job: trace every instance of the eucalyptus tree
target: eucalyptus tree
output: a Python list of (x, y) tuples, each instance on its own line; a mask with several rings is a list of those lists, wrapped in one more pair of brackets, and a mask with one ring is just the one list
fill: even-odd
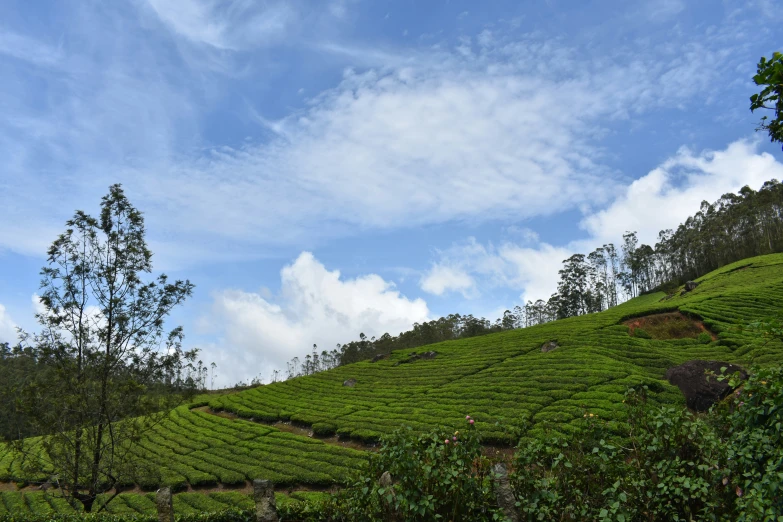
[(559, 271), (560, 281), (558, 284), (558, 318), (563, 318), (575, 316), (586, 313), (588, 299), (588, 276), (589, 266), (583, 254), (575, 254), (563, 261), (563, 268)]
[(188, 280), (170, 282), (165, 274), (145, 283), (141, 277), (152, 272), (152, 252), (146, 247), (143, 214), (131, 205), (119, 184), (114, 184), (102, 199), (99, 219), (78, 210), (48, 250), (48, 264), (41, 271), (40, 301), (44, 310), (35, 315), (41, 329), (33, 335), (22, 332), (22, 342), (38, 361), (36, 373), (19, 389), (18, 402), (38, 433), (45, 434), (36, 445), (24, 440), (14, 443), (25, 471), (32, 477), (47, 477), (70, 504), (90, 512), (99, 494), (114, 490), (114, 497), (125, 486), (157, 470), (139, 468), (135, 454), (140, 438), (189, 392), (196, 383), (181, 380), (183, 366), (194, 361), (198, 350), (182, 351), (183, 330), (180, 326), (165, 334), (164, 319), (191, 294), (194, 287)]

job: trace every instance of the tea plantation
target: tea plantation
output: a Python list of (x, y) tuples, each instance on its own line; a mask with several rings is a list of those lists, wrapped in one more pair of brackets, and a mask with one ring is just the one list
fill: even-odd
[[(347, 477), (365, 461), (363, 451), (344, 446), (337, 441), (346, 439), (370, 444), (404, 424), (423, 432), (435, 426), (460, 427), (471, 414), (486, 444), (513, 444), (511, 433), (573, 432), (576, 421), (589, 414), (611, 421), (623, 422), (623, 394), (630, 385), (647, 384), (655, 401), (684, 404), (681, 392), (663, 379), (666, 369), (692, 359), (719, 360), (745, 366), (779, 364), (783, 361), (783, 343), (762, 338), (742, 325), (783, 311), (783, 253), (744, 260), (703, 276), (694, 290), (669, 296), (663, 293), (645, 295), (603, 312), (566, 319), (533, 327), (396, 352), (378, 362), (360, 362), (317, 374), (221, 396), (176, 409), (135, 448), (137, 457), (157, 471), (139, 479), (136, 485), (147, 492), (165, 484), (178, 490), (222, 484), (224, 488), (246, 485), (246, 479), (267, 478), (280, 487), (329, 487)], [(24, 510), (34, 513), (68, 511), (66, 502), (35, 492), (4, 491), (0, 493), (0, 513)], [(181, 510), (212, 510), (249, 501), (242, 493), (225, 491), (211, 494), (182, 493), (176, 498)], [(10, 449), (0, 446), (0, 481), (23, 483), (44, 477), (27, 477)], [(111, 504), (111, 511), (151, 512), (150, 495), (123, 494)], [(678, 311), (688, 319), (678, 321), (688, 327), (678, 332), (677, 321), (668, 329), (655, 326), (644, 332), (645, 317)], [(313, 430), (315, 437), (295, 434), (273, 426), (281, 421)], [(411, 352), (437, 351), (435, 358), (411, 358)], [(633, 337), (625, 323), (637, 318)], [(356, 380), (355, 386), (343, 386), (348, 379)]]

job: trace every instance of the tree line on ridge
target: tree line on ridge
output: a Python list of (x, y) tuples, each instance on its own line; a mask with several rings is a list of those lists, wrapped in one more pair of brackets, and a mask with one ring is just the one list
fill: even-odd
[(713, 203), (703, 201), (699, 210), (674, 229), (660, 230), (656, 245), (640, 244), (636, 232), (626, 232), (619, 247), (612, 243), (604, 244), (588, 254), (577, 253), (564, 260), (556, 292), (547, 299), (539, 299), (515, 306), (493, 322), (470, 315), (453, 314), (430, 321), (414, 324), (413, 328), (396, 336), (386, 333), (376, 338), (359, 333), (359, 339), (338, 345), (331, 351), (324, 350), (319, 353), (315, 343), (311, 353), (301, 358), (295, 357), (287, 363), (286, 371), (275, 370), (270, 378), (272, 382), (313, 373), (387, 354), (394, 350), (412, 348), (449, 340), (468, 338), (512, 329), (528, 327), (560, 319), (602, 311), (645, 293), (656, 291), (671, 293), (687, 281), (744, 258), (773, 253), (783, 252), (783, 183), (773, 179), (768, 181), (757, 191), (745, 185), (737, 194), (727, 193)]

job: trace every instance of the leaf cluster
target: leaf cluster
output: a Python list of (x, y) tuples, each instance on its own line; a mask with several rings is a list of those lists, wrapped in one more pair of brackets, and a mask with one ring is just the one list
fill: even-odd
[(779, 52), (774, 52), (771, 59), (761, 58), (757, 67), (757, 74), (753, 76), (754, 84), (765, 87), (759, 93), (753, 94), (750, 98), (751, 103), (750, 110), (765, 109), (773, 111), (774, 115), (772, 119), (765, 115), (761, 119), (758, 130), (766, 130), (772, 142), (783, 142), (783, 54)]
[(466, 422), (465, 429), (454, 431), (443, 428), (419, 435), (409, 427), (400, 429), (383, 438), (378, 453), (370, 456), (367, 470), (345, 489), (337, 495), (328, 510), (332, 520), (400, 521), (465, 520), (499, 520), (493, 495), (490, 477), (490, 460), (483, 455), (480, 438), (473, 425)]

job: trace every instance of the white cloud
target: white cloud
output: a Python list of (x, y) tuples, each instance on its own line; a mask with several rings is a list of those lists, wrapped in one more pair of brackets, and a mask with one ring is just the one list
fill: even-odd
[(56, 66), (62, 58), (62, 52), (58, 49), (47, 45), (36, 40), (4, 29), (0, 29), (0, 53), (41, 66), (49, 67)]
[[(713, 203), (726, 193), (735, 193), (746, 185), (757, 191), (766, 180), (783, 178), (783, 165), (768, 153), (758, 153), (758, 141), (739, 140), (728, 145), (724, 150), (695, 153), (684, 147), (656, 168), (627, 186), (609, 206), (584, 217), (581, 225), (588, 236), (558, 247), (539, 241), (531, 234), (523, 235), (522, 242), (509, 241), (496, 248), (492, 244), (482, 245), (472, 238), (438, 253), (433, 267), (445, 265), (458, 272), (462, 278), (481, 288), (504, 287), (522, 291), (521, 301), (547, 299), (557, 288), (562, 261), (577, 252), (587, 254), (603, 244), (614, 243), (618, 248), (626, 231), (637, 231), (640, 242), (655, 245), (660, 230), (673, 229), (699, 210), (702, 201)], [(443, 285), (443, 291), (460, 290)]]
[(509, 271), (513, 274), (509, 279), (514, 288), (522, 290), (520, 297), (522, 303), (539, 299), (547, 300), (553, 292), (557, 291), (557, 283), (559, 279), (558, 271), (562, 268), (562, 262), (574, 253), (569, 247), (558, 247), (545, 243), (541, 243), (535, 247), (522, 247), (512, 244), (507, 244), (500, 252), (500, 256), (509, 267)]
[[(168, 166), (163, 177), (159, 171), (138, 173), (132, 183), (178, 224), (178, 234), (209, 236), (215, 240), (246, 243), (283, 241), (297, 243), (315, 233), (324, 238), (360, 228), (393, 228), (468, 219), (481, 220), (548, 215), (587, 204), (594, 205), (609, 202), (619, 182), (614, 174), (596, 163), (601, 154), (589, 141), (597, 117), (623, 117), (626, 106), (642, 107), (632, 90), (615, 80), (629, 73), (625, 66), (600, 66), (600, 70), (587, 70), (564, 51), (517, 45), (497, 47), (469, 60), (456, 53), (422, 57), (388, 72), (376, 68), (361, 74), (348, 70), (341, 84), (311, 100), (311, 109), (274, 123), (276, 136), (268, 143), (234, 149), (226, 147), (212, 151), (208, 159)], [(645, 76), (648, 89), (655, 91), (656, 80), (647, 64), (632, 64), (633, 74)], [(569, 72), (547, 70), (538, 75), (528, 71), (562, 59), (568, 62)]]
[[(555, 289), (562, 262), (574, 252), (568, 247), (557, 247), (544, 243), (537, 243), (531, 246), (523, 246), (510, 241), (496, 247), (492, 244), (484, 245), (469, 237), (466, 241), (454, 244), (448, 249), (439, 252), (437, 261), (419, 284), (423, 290), (439, 295), (449, 291), (461, 291), (467, 296), (465, 290), (471, 290), (477, 287), (486, 288), (509, 288), (521, 291), (520, 300), (524, 302), (540, 298), (547, 299)], [(469, 280), (471, 286), (465, 286)], [(509, 303), (506, 308), (514, 305)]]
[(422, 279), (419, 286), (426, 292), (437, 295), (441, 295), (448, 291), (461, 291), (466, 298), (471, 292), (475, 290), (475, 283), (472, 277), (470, 276), (461, 269), (440, 264), (435, 264)]
[[(223, 385), (232, 384), (241, 379), (249, 379), (260, 374), (267, 380), (273, 369), (285, 370), (287, 362), (293, 357), (307, 355), (314, 343), (318, 343), (318, 351), (335, 349), (336, 344), (358, 339), (359, 333), (365, 333), (368, 337), (381, 335), (386, 332), (395, 335), (411, 328), (413, 323), (429, 320), (429, 313), (426, 303), (421, 299), (410, 300), (400, 294), (391, 283), (374, 274), (366, 275), (351, 279), (341, 278), (339, 271), (330, 271), (309, 252), (303, 252), (294, 262), (281, 270), (281, 289), (277, 299), (273, 300), (259, 293), (236, 290), (225, 290), (215, 295), (211, 315), (202, 319), (202, 329), (216, 331), (221, 335), (220, 348), (207, 349), (204, 357), (210, 359), (214, 354), (220, 357), (217, 361)], [(243, 361), (239, 367), (221, 367), (221, 361)]]
[[(106, 317), (103, 314), (98, 306), (90, 304), (84, 308), (83, 324), (87, 327), (94, 329), (105, 327), (107, 323)], [(42, 302), (40, 296), (36, 293), (31, 294), (31, 302), (34, 314), (47, 314), (48, 310)], [(73, 340), (72, 335), (65, 330), (61, 330), (66, 340)], [(67, 319), (64, 323), (65, 328), (71, 326), (71, 329), (75, 329)], [(70, 315), (61, 311), (60, 316), (66, 318)], [(54, 314), (49, 315), (54, 317)]]
[(8, 314), (4, 305), (0, 304), (0, 342), (7, 342), (10, 344), (16, 344), (17, 338), (16, 325)]
[(33, 293), (31, 297), (31, 301), (34, 313), (35, 314), (45, 314), (47, 311), (45, 305), (41, 302), (39, 294)]
[(240, 1), (222, 2), (211, 0), (147, 0), (148, 4), (162, 21), (175, 32), (194, 42), (208, 45), (221, 50), (239, 50), (283, 37), (287, 29), (298, 17), (288, 2), (257, 3)]
[(698, 211), (702, 201), (713, 203), (726, 193), (735, 192), (746, 185), (757, 191), (764, 182), (773, 179), (783, 180), (783, 165), (775, 160), (770, 154), (757, 152), (758, 141), (739, 140), (729, 144), (725, 150), (696, 153), (686, 148), (682, 148), (658, 167), (630, 184), (616, 200), (605, 209), (586, 217), (581, 225), (591, 235), (587, 242), (597, 246), (605, 242), (618, 242), (625, 231), (637, 231), (641, 242), (654, 245), (660, 230), (674, 228)]
[(684, 0), (647, 0), (644, 4), (642, 11), (645, 16), (645, 18), (654, 21), (662, 21), (667, 20), (685, 10), (686, 6)]
[[(191, 70), (141, 37), (115, 42), (107, 29), (97, 36), (117, 44), (93, 63), (93, 54), (73, 55), (63, 52), (69, 75), (46, 78), (58, 91), (58, 101), (45, 109), (24, 106), (24, 82), (16, 94), (0, 93), (0, 105), (9, 108), (0, 124), (0, 146), (12, 184), (0, 194), (0, 204), (19, 218), (0, 230), (0, 246), (41, 256), (41, 246), (30, 242), (42, 227), (60, 226), (74, 208), (91, 208), (112, 182), (122, 181), (132, 202), (145, 213), (152, 240), (169, 243), (167, 252), (194, 252), (180, 257), (171, 264), (214, 262), (229, 255), (248, 259), (262, 249), (286, 244), (301, 247), (359, 231), (402, 228), (436, 223), (519, 219), (605, 205), (623, 188), (619, 174), (604, 166), (600, 139), (608, 123), (659, 107), (675, 107), (691, 101), (737, 65), (738, 57), (725, 55), (732, 44), (722, 26), (652, 53), (635, 53), (632, 42), (614, 55), (585, 55), (588, 51), (531, 35), (510, 35), (499, 29), (482, 33), (469, 54), (444, 45), (389, 51), (372, 45), (322, 44), (327, 38), (308, 41), (308, 50), (362, 66), (360, 71), (347, 70), (339, 84), (310, 98), (306, 106), (282, 118), (254, 118), (275, 132), (267, 141), (199, 148), (198, 126), (220, 96), (210, 94), (218, 85), (195, 64)], [(150, 0), (150, 10), (178, 35), (205, 45), (192, 46), (189, 64), (203, 63), (222, 49), (251, 48), (289, 22), (283, 20), (266, 28), (256, 17), (285, 20), (288, 3), (218, 3), (213, 0), (166, 2)], [(127, 28), (128, 20), (117, 15), (103, 26)], [(247, 64), (246, 80), (259, 72)], [(84, 39), (96, 37), (84, 28)]]

